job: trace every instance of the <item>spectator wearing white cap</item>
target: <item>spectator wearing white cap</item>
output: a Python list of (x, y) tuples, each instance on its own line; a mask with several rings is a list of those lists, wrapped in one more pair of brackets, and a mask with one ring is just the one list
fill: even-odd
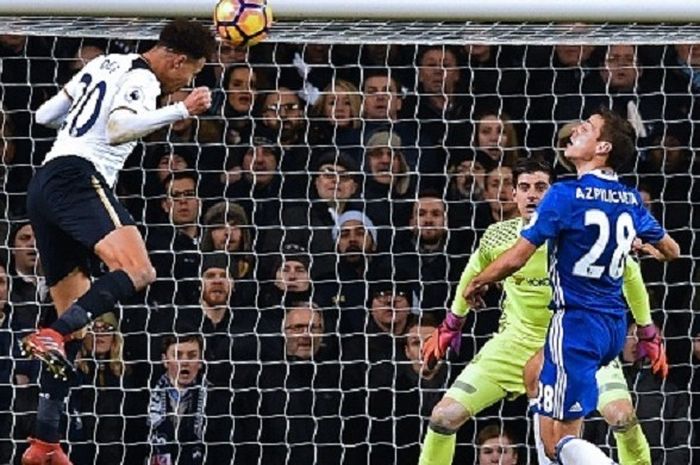
[[(314, 155), (312, 169), (312, 179), (310, 191), (302, 199), (286, 202), (281, 214), (281, 227), (267, 232), (262, 251), (279, 253), (280, 244), (284, 241), (303, 245), (314, 258), (313, 279), (333, 273), (336, 264), (335, 245), (331, 232), (336, 223), (337, 218), (349, 207), (359, 191), (360, 168), (353, 158), (343, 151), (327, 150)], [(272, 265), (262, 268), (270, 270)]]

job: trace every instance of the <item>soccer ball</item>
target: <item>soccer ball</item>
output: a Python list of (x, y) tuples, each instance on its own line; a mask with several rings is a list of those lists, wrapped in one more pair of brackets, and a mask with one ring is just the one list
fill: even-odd
[(214, 10), (213, 18), (216, 29), (220, 37), (236, 46), (252, 46), (267, 38), (268, 30), (272, 23), (272, 10), (268, 4), (267, 0), (220, 0)]

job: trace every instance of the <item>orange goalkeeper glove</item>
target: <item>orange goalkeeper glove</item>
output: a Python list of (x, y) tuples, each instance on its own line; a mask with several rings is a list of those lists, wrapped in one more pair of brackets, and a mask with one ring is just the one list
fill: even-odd
[(443, 321), (426, 340), (422, 349), (422, 356), (424, 364), (430, 369), (434, 367), (438, 361), (444, 359), (448, 348), (451, 347), (455, 352), (459, 353), (461, 342), (461, 333), (466, 317), (459, 317), (448, 311), (446, 318)]
[(669, 369), (665, 350), (660, 337), (654, 324), (643, 326), (638, 326), (636, 333), (638, 338), (638, 342), (636, 350), (636, 356), (637, 362), (642, 362), (646, 357), (651, 363), (652, 373), (660, 375), (662, 378), (666, 378)]

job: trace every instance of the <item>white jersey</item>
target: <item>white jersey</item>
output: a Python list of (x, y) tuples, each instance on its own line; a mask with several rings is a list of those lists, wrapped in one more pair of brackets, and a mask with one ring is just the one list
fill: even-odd
[(155, 110), (158, 96), (162, 93), (160, 83), (144, 59), (139, 54), (111, 54), (93, 59), (65, 85), (64, 90), (72, 99), (72, 105), (59, 130), (52, 148), (45, 158), (45, 162), (63, 156), (79, 156), (91, 162), (110, 186), (114, 185), (117, 175), (136, 145), (136, 140), (110, 146), (107, 136), (107, 125), (111, 112), (117, 109), (129, 109), (136, 113)]

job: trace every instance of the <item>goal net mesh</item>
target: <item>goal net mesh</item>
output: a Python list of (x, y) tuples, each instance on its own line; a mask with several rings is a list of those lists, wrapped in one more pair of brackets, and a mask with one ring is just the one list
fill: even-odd
[[(636, 130), (637, 156), (622, 172), (623, 181), (641, 190), (647, 206), (681, 245), (682, 259), (668, 265), (640, 258), (655, 323), (663, 330), (671, 370), (666, 381), (652, 376), (648, 366), (633, 365), (635, 339), (630, 336), (619, 361), (633, 400), (655, 464), (687, 464), (696, 460), (700, 393), (700, 355), (698, 203), (700, 199), (699, 158), (700, 29), (697, 25), (446, 23), (307, 21), (275, 24), (271, 39), (248, 50), (221, 44), (193, 85), (210, 87), (214, 96), (211, 112), (156, 132), (140, 142), (121, 173), (115, 190), (143, 233), (158, 279), (150, 288), (87, 329), (61, 429), (74, 464), (320, 463), (416, 463), (432, 408), (482, 348), (503, 361), (481, 364), (483, 378), (511, 379), (505, 388), (519, 395), (523, 390), (512, 362), (523, 355), (517, 339), (498, 347), (483, 345), (510, 322), (502, 317), (500, 288), (486, 294), (486, 308), (469, 314), (459, 351), (433, 369), (420, 365), (419, 347), (450, 307), (461, 274), (488, 226), (520, 215), (513, 199), (512, 165), (520, 159), (533, 158), (552, 164), (560, 180), (572, 175), (557, 157), (571, 127), (603, 104), (627, 118)], [(54, 317), (25, 210), (27, 184), (49, 149), (56, 133), (35, 123), (33, 113), (91, 58), (102, 53), (145, 52), (165, 22), (113, 18), (0, 17), (0, 149), (0, 241), (4, 245), (0, 270), (0, 463), (18, 463), (33, 429), (37, 405), (39, 365), (20, 356), (18, 340)], [(484, 455), (502, 453), (504, 463), (536, 463), (525, 397), (490, 404), (458, 431), (455, 464), (487, 463)], [(599, 414), (587, 418), (584, 436), (617, 457), (616, 441)], [(497, 252), (515, 238), (515, 229), (502, 228), (482, 249)], [(160, 100), (161, 105), (185, 99), (187, 91)], [(475, 387), (458, 380), (458, 387), (468, 394)], [(549, 282), (530, 278), (533, 291)], [(91, 274), (98, 276), (105, 270), (95, 261)]]

